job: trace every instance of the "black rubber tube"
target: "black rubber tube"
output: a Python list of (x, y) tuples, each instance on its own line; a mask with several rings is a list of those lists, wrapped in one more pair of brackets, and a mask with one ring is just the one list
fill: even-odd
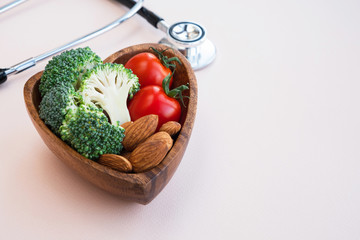
[(5, 71), (9, 69), (1, 69), (0, 67), (0, 84), (4, 83), (7, 79), (7, 75), (6, 75)]
[[(137, 13), (143, 17), (152, 25), (156, 28), (157, 28), (157, 26), (158, 22), (163, 20), (164, 19), (160, 17), (151, 11), (147, 9), (144, 7), (142, 7)], [(130, 8), (136, 4), (136, 2), (132, 0), (115, 0), (118, 2)]]

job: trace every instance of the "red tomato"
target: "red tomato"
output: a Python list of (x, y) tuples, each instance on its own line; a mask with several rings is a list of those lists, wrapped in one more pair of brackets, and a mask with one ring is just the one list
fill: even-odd
[(178, 101), (175, 99), (166, 95), (165, 91), (160, 86), (150, 85), (152, 86), (147, 86), (139, 90), (129, 102), (128, 107), (132, 122), (143, 116), (151, 114), (155, 114), (159, 116), (159, 121), (157, 129), (158, 130), (162, 124), (171, 121), (179, 121), (181, 113), (181, 107)]
[[(134, 74), (138, 76), (141, 87), (142, 88), (149, 85), (155, 85), (162, 86), (162, 81), (167, 75), (171, 74), (171, 70), (163, 65), (160, 60), (156, 55), (147, 52), (143, 52), (135, 55), (125, 64), (125, 68), (128, 68), (132, 70)], [(172, 78), (170, 82), (170, 88), (172, 83)]]

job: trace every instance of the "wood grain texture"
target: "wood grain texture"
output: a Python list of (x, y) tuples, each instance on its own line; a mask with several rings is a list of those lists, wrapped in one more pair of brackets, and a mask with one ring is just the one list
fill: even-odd
[[(126, 200), (137, 202), (142, 204), (146, 204), (152, 201), (162, 190), (171, 179), (181, 161), (190, 137), (195, 119), (197, 104), (197, 87), (196, 78), (190, 65), (184, 56), (179, 52), (175, 50), (169, 50), (164, 53), (169, 57), (177, 56), (181, 61), (182, 65), (177, 64), (177, 69), (174, 75), (173, 87), (188, 83), (190, 88), (183, 93), (190, 98), (184, 98), (186, 107), (182, 107), (182, 115), (180, 121), (182, 128), (174, 142), (173, 146), (164, 159), (159, 165), (148, 171), (141, 173), (122, 173), (88, 159), (79, 154), (54, 134), (50, 130), (39, 117), (38, 111), (38, 107), (41, 100), (40, 94), (38, 89), (42, 72), (37, 73), (28, 80), (24, 87), (24, 99), (28, 113), (36, 129), (43, 140), (50, 150), (61, 160), (68, 166), (90, 182), (101, 188)], [(126, 63), (131, 57), (140, 52), (152, 52), (151, 47), (161, 50), (167, 49), (167, 46), (156, 44), (141, 44), (126, 48), (115, 53), (104, 60), (106, 62)]]

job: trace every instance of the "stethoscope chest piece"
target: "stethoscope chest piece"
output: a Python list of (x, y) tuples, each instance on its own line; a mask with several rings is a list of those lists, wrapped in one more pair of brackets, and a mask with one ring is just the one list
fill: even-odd
[(189, 45), (194, 43), (199, 44), (205, 39), (205, 31), (203, 27), (195, 23), (189, 22), (180, 22), (171, 26), (168, 31), (169, 36), (175, 41), (179, 44)]
[(196, 23), (190, 22), (179, 22), (174, 24), (167, 28), (167, 38), (160, 39), (160, 43), (167, 45), (176, 49), (180, 51), (187, 59), (190, 63), (193, 69), (196, 70), (203, 68), (213, 62), (216, 56), (216, 49), (214, 45), (206, 37), (206, 30), (200, 25)]

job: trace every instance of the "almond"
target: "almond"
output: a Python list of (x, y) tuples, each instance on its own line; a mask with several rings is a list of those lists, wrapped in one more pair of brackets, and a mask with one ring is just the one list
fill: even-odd
[(131, 172), (132, 170), (132, 166), (129, 160), (122, 156), (114, 154), (105, 154), (101, 155), (98, 161), (101, 164), (109, 167), (113, 169), (117, 170), (121, 172)]
[(131, 151), (135, 149), (137, 145), (138, 145), (143, 142), (149, 137), (153, 134), (155, 133), (158, 123), (158, 116), (153, 114), (139, 118), (131, 124), (129, 124), (125, 130), (125, 136), (122, 142), (122, 143), (124, 147), (127, 151)]
[(144, 142), (137, 146), (130, 156), (129, 160), (133, 167), (134, 172), (143, 172), (152, 168), (158, 165), (164, 158), (170, 149), (169, 144), (169, 137), (172, 145), (172, 141), (171, 137), (167, 134), (162, 132), (163, 133), (158, 133), (149, 138)]
[(166, 132), (171, 136), (173, 136), (180, 131), (181, 127), (181, 124), (175, 121), (169, 121), (165, 123), (160, 127), (159, 132)]
[(149, 141), (158, 140), (164, 141), (169, 149), (171, 149), (171, 148), (173, 144), (173, 140), (167, 132), (158, 132), (154, 134), (145, 141)]

